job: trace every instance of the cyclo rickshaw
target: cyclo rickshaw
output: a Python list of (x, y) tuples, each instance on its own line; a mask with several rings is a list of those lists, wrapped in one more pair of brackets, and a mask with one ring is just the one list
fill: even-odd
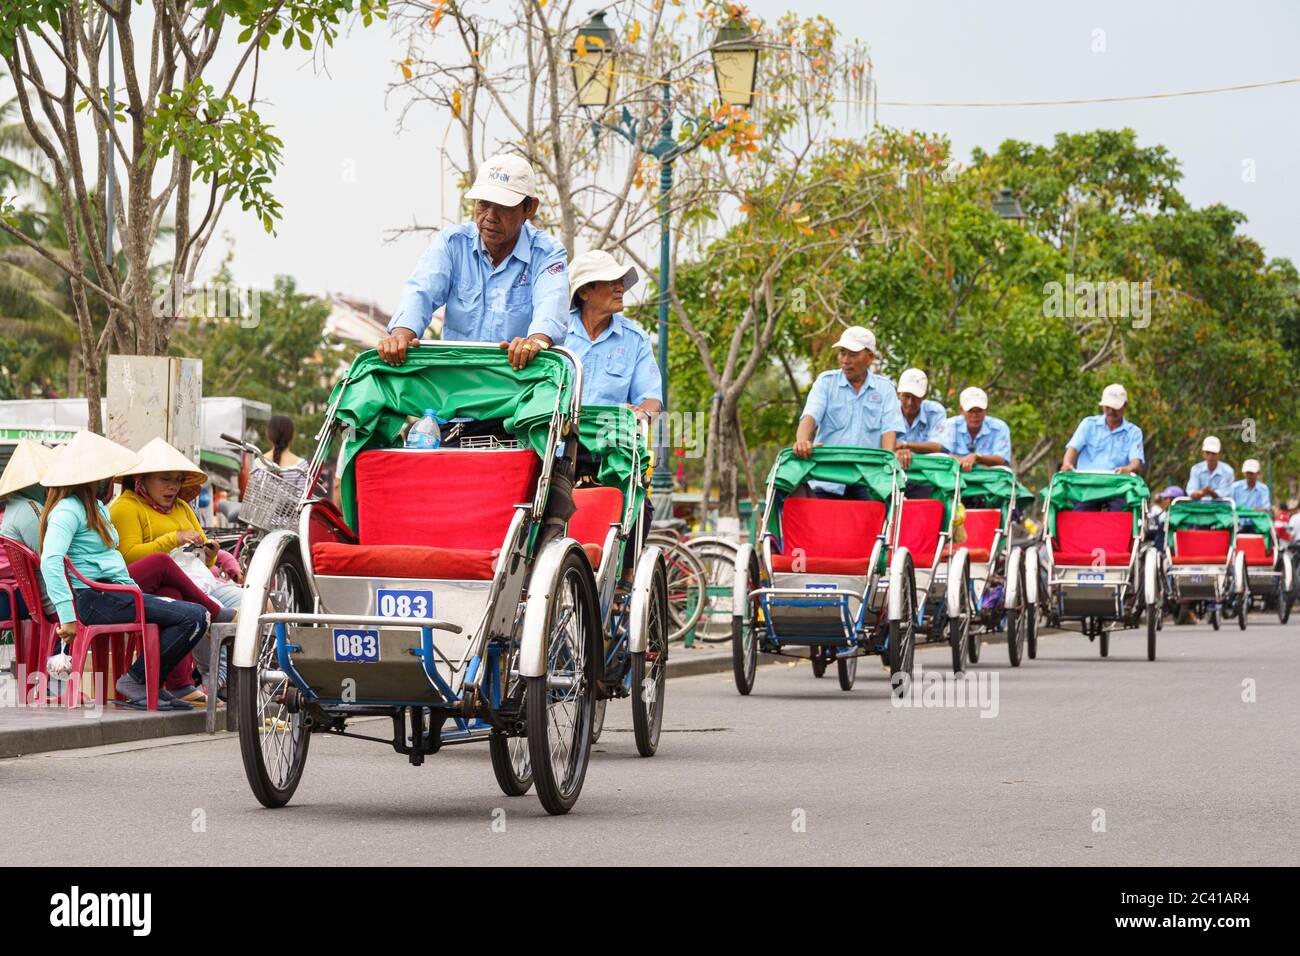
[[(1049, 595), (1054, 621), (1064, 626), (1075, 622), (1090, 640), (1098, 640), (1101, 657), (1108, 657), (1110, 632), (1117, 629), (1138, 627), (1145, 615), (1148, 660), (1155, 660), (1162, 597), (1160, 553), (1144, 544), (1149, 489), (1139, 475), (1088, 471), (1056, 472), (1046, 492), (1044, 510), (1048, 538), (1047, 563)], [(1079, 511), (1080, 504), (1115, 501), (1122, 503), (1123, 511)]]
[[(580, 481), (574, 492), (575, 513), (568, 522), (568, 534), (582, 545), (594, 568), (604, 637), (603, 668), (598, 673), (592, 743), (599, 739), (609, 698), (631, 698), (635, 744), (641, 756), (653, 757), (659, 743), (665, 699), (669, 625), (667, 569), (660, 546), (644, 544), (648, 529), (639, 521), (646, 497), (645, 479), (648, 468), (647, 436), (632, 410), (625, 406), (583, 406), (579, 430), (579, 444), (589, 452), (596, 466), (590, 486)], [(628, 552), (633, 562), (632, 586), (626, 594), (619, 584)]]
[(1173, 500), (1168, 507), (1165, 543), (1165, 563), (1168, 580), (1168, 603), (1173, 612), (1208, 613), (1211, 625), (1218, 631), (1224, 618), (1236, 615), (1240, 629), (1246, 629), (1250, 597), (1246, 554), (1237, 547), (1238, 513), (1232, 499), (1196, 499), (1181, 497)]
[[(1010, 666), (1019, 666), (1025, 651), (1032, 660), (1037, 652), (1039, 586), (1040, 582), (1038, 540), (1027, 535), (1015, 516), (1033, 504), (1034, 494), (1016, 479), (1014, 471), (1006, 466), (976, 466), (963, 474), (961, 491), (964, 508), (965, 547), (968, 551), (971, 577), (975, 595), (976, 619), (983, 634), (1001, 630), (1005, 619)], [(972, 631), (968, 652), (973, 663), (979, 660), (981, 633)]]
[[(844, 446), (814, 447), (808, 460), (796, 457), (790, 449), (781, 450), (768, 477), (758, 554), (746, 543), (737, 552), (732, 625), (734, 678), (739, 693), (749, 695), (754, 685), (758, 651), (792, 657), (791, 648), (817, 648), (824, 659), (836, 662), (841, 689), (852, 689), (858, 657), (878, 653), (890, 668), (893, 693), (904, 693), (912, 677), (916, 632), (916, 576), (908, 549), (900, 543), (898, 516), (902, 506), (903, 471), (890, 451)], [(870, 500), (843, 500), (793, 496), (809, 479), (866, 487)]]
[(973, 617), (976, 606), (970, 552), (966, 544), (954, 546), (957, 513), (966, 477), (957, 458), (942, 454), (914, 454), (905, 473), (905, 494), (925, 493), (928, 497), (904, 497), (898, 517), (898, 541), (910, 554), (916, 582), (917, 627), (929, 641), (950, 643), (954, 672), (964, 672), (968, 656), (973, 662), (978, 660), (978, 636), (973, 633)]
[(1237, 509), (1238, 524), (1237, 548), (1245, 557), (1249, 591), (1252, 601), (1258, 599), (1260, 610), (1273, 610), (1282, 624), (1287, 624), (1295, 600), (1293, 557), (1290, 550), (1281, 546), (1272, 514), (1263, 510)]
[[(342, 512), (304, 492), (295, 529), (270, 532), (252, 557), (233, 653), (233, 699), (246, 775), (258, 800), (269, 808), (286, 804), (299, 784), (313, 734), (332, 734), (387, 743), (417, 766), (445, 745), (486, 739), (497, 783), (507, 795), (523, 795), (535, 782), (541, 803), (550, 814), (566, 813), (578, 798), (588, 765), (601, 651), (600, 605), (591, 563), (578, 541), (566, 536), (537, 545), (560, 443), (575, 439), (580, 413), (581, 367), (570, 353), (554, 347), (517, 372), (496, 343), (421, 343), (400, 367), (388, 366), (372, 350), (359, 355), (332, 393), (306, 486), (310, 490), (326, 458), (338, 449)], [(483, 425), (476, 437), (447, 438), (433, 451), (402, 448), (404, 426), (426, 411)], [(349, 722), (371, 716), (391, 719), (391, 739), (349, 731)], [(263, 610), (269, 591), (281, 596), (275, 611)]]

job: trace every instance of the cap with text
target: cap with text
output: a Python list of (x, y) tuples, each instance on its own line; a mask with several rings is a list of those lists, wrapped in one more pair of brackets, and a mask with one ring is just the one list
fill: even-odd
[(871, 330), (861, 326), (852, 326), (845, 329), (838, 340), (831, 348), (843, 348), (855, 352), (866, 350), (875, 353), (876, 349), (876, 342), (874, 334)]
[(522, 157), (512, 154), (501, 154), (485, 160), (479, 168), (473, 187), (466, 194), (468, 199), (483, 200), (509, 207), (518, 206), (523, 200), (537, 197), (536, 175), (531, 165)]

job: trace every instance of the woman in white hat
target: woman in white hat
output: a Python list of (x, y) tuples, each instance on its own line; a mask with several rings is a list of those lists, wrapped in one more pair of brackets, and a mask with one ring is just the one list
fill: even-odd
[[(117, 534), (103, 501), (111, 492), (115, 476), (136, 468), (141, 459), (136, 453), (87, 430), (78, 433), (47, 471), (41, 482), (50, 490), (40, 521), (40, 553), (42, 578), (59, 620), (58, 636), (65, 642), (74, 638), (78, 619), (88, 625), (125, 623), (135, 618), (135, 602), (131, 593), (94, 591), (74, 579), (71, 591), (64, 567), (65, 557), (86, 579), (107, 583), (135, 585), (117, 545)], [(159, 627), (161, 675), (169, 673), (208, 631), (209, 614), (202, 606), (183, 601), (166, 600), (147, 593), (143, 595), (145, 619)], [(143, 710), (146, 705), (144, 662), (141, 657), (117, 681), (116, 690), (127, 698), (128, 706)], [(159, 709), (186, 710), (191, 706), (160, 688)]]

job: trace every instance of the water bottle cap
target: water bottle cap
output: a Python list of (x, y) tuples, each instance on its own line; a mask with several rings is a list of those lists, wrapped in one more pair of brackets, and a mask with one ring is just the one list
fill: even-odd
[(436, 410), (432, 409), (425, 409), (424, 415), (428, 417), (433, 418), (437, 420)]

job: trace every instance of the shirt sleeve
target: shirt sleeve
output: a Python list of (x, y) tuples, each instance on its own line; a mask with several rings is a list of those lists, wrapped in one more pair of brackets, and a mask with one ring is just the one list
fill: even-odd
[(564, 344), (570, 318), (569, 305), (569, 285), (565, 252), (562, 246), (547, 257), (535, 273), (532, 286), (533, 314), (528, 334), (545, 334), (557, 345)]
[(826, 388), (823, 383), (828, 380), (819, 376), (814, 382), (800, 417), (811, 417), (819, 428), (825, 413), (827, 404)]
[(1071, 448), (1081, 452), (1086, 443), (1089, 420), (1085, 418), (1081, 420), (1074, 433), (1067, 443), (1067, 448)]
[(176, 531), (169, 532), (148, 541), (144, 540), (143, 525), (138, 514), (140, 505), (132, 501), (125, 494), (118, 497), (110, 508), (110, 518), (118, 536), (118, 548), (125, 562), (129, 564), (155, 553), (168, 553), (178, 545)]
[(936, 427), (934, 437), (947, 454), (956, 454), (956, 422), (960, 421), (959, 417), (947, 419)]
[(65, 576), (63, 562), (78, 526), (76, 515), (68, 508), (55, 508), (47, 521), (45, 536), (40, 558), (40, 567), (47, 597), (55, 608), (60, 622), (64, 624), (76, 622), (72, 594)]
[(444, 230), (436, 236), (417, 264), (414, 270), (404, 285), (399, 307), (388, 324), (387, 331), (391, 333), (398, 327), (409, 329), (419, 338), (428, 326), (435, 310), (446, 304), (450, 288), (452, 269), (452, 258), (449, 232)]
[(1141, 428), (1134, 426), (1132, 440), (1130, 444), (1128, 459), (1130, 461), (1134, 459), (1138, 460), (1140, 463), (1145, 464), (1144, 446), (1144, 436)]
[(1204, 484), (1201, 479), (1202, 471), (1194, 464), (1190, 472), (1186, 490), (1189, 494), (1194, 491), (1201, 490)]
[(633, 404), (639, 405), (648, 399), (663, 400), (661, 376), (654, 355), (653, 349), (648, 339), (638, 336), (640, 342), (636, 362), (633, 370), (631, 383)]
[(882, 437), (885, 432), (894, 432), (896, 436), (903, 434), (907, 429), (906, 422), (902, 414), (900, 401), (895, 390), (891, 387), (884, 397), (885, 406), (882, 418), (881, 427)]
[(1003, 423), (997, 428), (993, 444), (992, 454), (1001, 456), (1006, 464), (1010, 465), (1012, 458), (1011, 439), (1009, 426)]

